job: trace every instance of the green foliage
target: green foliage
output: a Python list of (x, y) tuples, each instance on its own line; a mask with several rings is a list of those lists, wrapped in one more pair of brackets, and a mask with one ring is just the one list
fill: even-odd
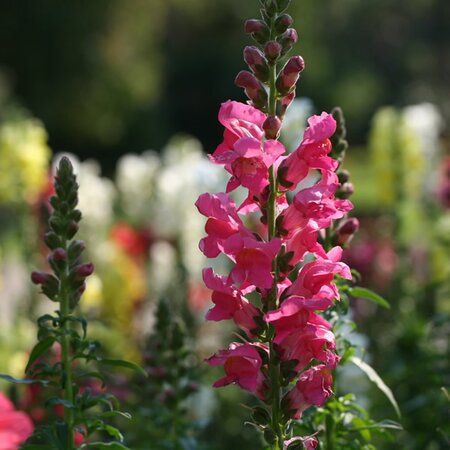
[[(199, 387), (196, 381), (199, 375), (195, 357), (186, 327), (175, 307), (166, 300), (161, 300), (157, 306), (155, 331), (148, 337), (144, 351), (144, 375), (140, 374), (131, 381), (131, 403), (129, 407), (133, 409), (133, 427), (127, 432), (127, 443), (134, 449), (145, 449), (144, 442), (152, 442), (152, 449), (159, 450), (188, 450), (198, 448), (196, 437), (200, 427), (189, 414), (189, 407), (188, 402), (197, 391)], [(148, 376), (148, 380), (142, 375)]]
[[(33, 272), (32, 277), (33, 282), (40, 285), (48, 298), (59, 305), (59, 309), (53, 314), (45, 314), (38, 318), (38, 341), (32, 350), (25, 370), (29, 379), (17, 380), (7, 376), (1, 377), (15, 383), (38, 383), (48, 386), (45, 405), (47, 408), (62, 407), (64, 416), (36, 429), (34, 433), (21, 448), (28, 450), (43, 448), (51, 450), (73, 450), (75, 433), (80, 432), (86, 440), (93, 435), (100, 435), (108, 436), (105, 444), (100, 442), (89, 444), (90, 448), (102, 448), (123, 449), (123, 436), (117, 428), (106, 423), (104, 419), (118, 415), (130, 417), (118, 410), (119, 404), (114, 395), (105, 392), (101, 389), (88, 387), (95, 380), (104, 381), (104, 376), (97, 370), (97, 362), (142, 371), (140, 367), (132, 362), (104, 359), (99, 355), (99, 343), (87, 339), (87, 320), (77, 313), (76, 309), (85, 287), (85, 278), (93, 272), (92, 264), (82, 263), (80, 258), (84, 248), (84, 243), (73, 239), (78, 229), (81, 213), (76, 209), (78, 187), (71, 163), (67, 158), (63, 158), (59, 165), (55, 179), (55, 187), (56, 195), (49, 200), (54, 209), (48, 221), (49, 227), (45, 240), (51, 252), (48, 261), (54, 273)], [(85, 385), (81, 390), (80, 379), (84, 381)]]

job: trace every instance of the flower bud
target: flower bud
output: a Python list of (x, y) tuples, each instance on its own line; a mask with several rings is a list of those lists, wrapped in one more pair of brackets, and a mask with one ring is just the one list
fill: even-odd
[(348, 244), (359, 229), (359, 222), (357, 218), (349, 218), (339, 226), (335, 233), (334, 240), (335, 245), (344, 246), (342, 245)]
[(58, 247), (60, 248), (56, 248), (51, 254), (52, 259), (55, 261), (66, 261), (67, 259), (67, 255), (66, 251), (62, 248)]
[(59, 290), (59, 281), (52, 275), (47, 273), (41, 272), (32, 272), (31, 279), (34, 284), (41, 285), (43, 293), (51, 300), (55, 300)]
[(276, 41), (268, 41), (264, 47), (264, 51), (267, 58), (270, 62), (275, 62), (280, 56), (282, 51), (282, 47), (281, 44)]
[(87, 277), (93, 273), (94, 269), (94, 265), (91, 263), (85, 263), (79, 265), (75, 267), (74, 274), (75, 274), (77, 278), (83, 278)]
[(338, 173), (338, 179), (341, 184), (343, 184), (349, 181), (350, 179), (350, 173), (348, 170), (344, 169)]
[(276, 139), (279, 135), (282, 124), (280, 119), (276, 116), (269, 116), (264, 122), (262, 126), (264, 131), (265, 131), (265, 135), (267, 139)]
[(290, 58), (280, 73), (276, 81), (276, 86), (278, 90), (281, 95), (286, 95), (290, 93), (295, 87), (295, 85), (298, 80), (301, 71), (303, 71), (305, 66), (303, 58), (300, 56), (295, 56)]
[(68, 254), (69, 258), (72, 262), (77, 260), (85, 249), (85, 246), (84, 241), (80, 240), (73, 240), (70, 244), (68, 250)]
[(341, 199), (346, 199), (350, 197), (354, 192), (354, 187), (352, 183), (350, 182), (346, 182), (339, 188), (335, 196)]
[(262, 44), (268, 40), (270, 35), (270, 31), (266, 24), (262, 20), (250, 19), (245, 22), (245, 32), (252, 34), (252, 36), (258, 43)]
[(270, 415), (266, 409), (261, 407), (254, 407), (253, 410), (252, 414), (252, 418), (256, 424), (261, 425), (265, 425), (269, 424), (271, 419)]
[(67, 228), (67, 232), (66, 235), (67, 239), (72, 239), (74, 235), (78, 232), (79, 226), (76, 222), (72, 221), (73, 222), (70, 222)]
[(34, 284), (39, 285), (45, 284), (47, 282), (51, 279), (52, 275), (47, 273), (41, 272), (35, 272), (34, 270), (31, 274), (31, 280)]
[(48, 248), (52, 250), (60, 246), (61, 244), (61, 240), (54, 232), (50, 231), (44, 235), (44, 241)]
[(282, 120), (288, 108), (294, 99), (295, 97), (295, 89), (293, 89), (288, 95), (283, 97), (281, 100), (277, 101), (277, 108), (276, 106), (277, 116), (281, 118)]
[(291, 26), (293, 22), (293, 18), (290, 15), (286, 14), (281, 14), (276, 20), (274, 25), (275, 29), (278, 34), (282, 34)]
[(282, 54), (283, 55), (287, 53), (293, 46), (298, 40), (298, 35), (295, 29), (291, 28), (289, 28), (277, 39), (283, 47)]
[(267, 81), (269, 78), (269, 70), (267, 61), (263, 53), (257, 47), (253, 46), (247, 46), (244, 50), (244, 59), (257, 78), (262, 81)]
[(253, 102), (256, 107), (261, 108), (265, 106), (267, 102), (267, 93), (263, 86), (256, 78), (253, 74), (247, 71), (240, 71), (235, 80), (236, 85), (245, 89), (245, 92), (249, 99)]

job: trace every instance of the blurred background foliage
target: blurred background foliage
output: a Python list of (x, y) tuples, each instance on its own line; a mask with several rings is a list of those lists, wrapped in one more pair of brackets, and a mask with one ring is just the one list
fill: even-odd
[[(1, 98), (15, 98), (44, 122), (50, 136), (50, 146), (57, 151), (71, 151), (83, 157), (95, 157), (110, 171), (115, 160), (128, 149), (161, 148), (175, 132), (185, 132), (199, 137), (208, 151), (214, 150), (220, 131), (216, 118), (219, 103), (230, 98), (244, 100), (243, 95), (231, 82), (242, 67), (242, 48), (250, 42), (242, 29), (243, 20), (255, 16), (258, 1), (224, 0), (81, 0), (77, 2), (6, 0), (0, 5), (0, 50)], [(313, 98), (318, 110), (329, 110), (338, 104), (346, 111), (351, 143), (364, 143), (370, 118), (378, 107), (387, 104), (402, 105), (426, 101), (437, 103), (446, 116), (450, 116), (450, 42), (449, 38), (450, 6), (446, 0), (294, 0), (291, 9), (300, 38), (296, 49), (305, 58), (307, 69), (302, 76), (298, 90), (299, 95)]]

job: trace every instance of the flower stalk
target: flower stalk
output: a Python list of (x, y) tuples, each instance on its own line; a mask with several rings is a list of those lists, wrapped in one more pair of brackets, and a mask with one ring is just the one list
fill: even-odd
[[(340, 261), (342, 248), (332, 246), (333, 222), (344, 218), (352, 206), (348, 200), (338, 197), (340, 185), (336, 172), (340, 163), (341, 150), (335, 159), (329, 155), (333, 148), (332, 143), (338, 124), (330, 113), (311, 117), (299, 148), (289, 155), (278, 139), (286, 110), (295, 97), (296, 84), (304, 67), (304, 60), (299, 56), (290, 57), (278, 72), (277, 66), (297, 42), (298, 36), (292, 26), (293, 20), (285, 11), (290, 2), (286, 0), (262, 0), (261, 20), (252, 19), (246, 22), (245, 29), (262, 48), (248, 47), (244, 50), (244, 58), (251, 71), (241, 71), (236, 78), (235, 83), (244, 89), (249, 101), (248, 105), (230, 101), (222, 104), (218, 118), (225, 128), (224, 139), (210, 158), (213, 163), (222, 165), (231, 176), (225, 193), (200, 195), (196, 205), (202, 215), (207, 216), (206, 237), (200, 241), (200, 248), (207, 257), (214, 258), (223, 252), (235, 264), (228, 276), (217, 275), (209, 268), (203, 271), (205, 285), (212, 290), (212, 307), (205, 318), (216, 321), (230, 319), (245, 333), (241, 342), (234, 342), (208, 359), (210, 366), (224, 366), (225, 376), (214, 383), (215, 388), (234, 383), (258, 397), (267, 407), (255, 408), (252, 415), (255, 425), (261, 430), (268, 445), (274, 450), (315, 449), (318, 443), (315, 437), (292, 436), (292, 422), (301, 418), (303, 411), (312, 406), (322, 406), (332, 393), (332, 371), (339, 361), (331, 325), (319, 315), (339, 299), (339, 293), (333, 281), (335, 274), (351, 280), (350, 269)], [(299, 190), (298, 186), (311, 170), (320, 170), (321, 178), (314, 186)], [(261, 228), (249, 229), (241, 216), (260, 211)], [(246, 199), (238, 208), (228, 193), (239, 187), (249, 191)], [(245, 296), (252, 292), (261, 300), (259, 306)], [(292, 191), (294, 199), (289, 201), (287, 191)]]
[[(96, 363), (110, 364), (138, 370), (143, 370), (133, 363), (121, 360), (103, 359), (96, 353), (100, 344), (87, 340), (87, 322), (85, 318), (77, 314), (77, 308), (86, 287), (85, 279), (93, 273), (94, 267), (91, 263), (82, 263), (81, 256), (85, 248), (83, 241), (74, 239), (79, 227), (81, 212), (76, 208), (78, 201), (78, 186), (72, 165), (67, 157), (63, 157), (58, 166), (54, 182), (55, 194), (50, 200), (52, 210), (48, 223), (49, 229), (45, 236), (45, 242), (50, 251), (48, 262), (53, 273), (33, 272), (31, 278), (34, 283), (41, 286), (42, 292), (52, 301), (58, 304), (59, 308), (54, 315), (46, 314), (38, 319), (38, 342), (31, 352), (26, 371), (30, 377), (53, 388), (52, 396), (47, 400), (47, 404), (60, 406), (63, 410), (62, 417), (51, 424), (36, 429), (23, 448), (63, 448), (67, 450), (78, 448), (91, 448), (99, 448), (105, 443), (99, 442), (91, 442), (90, 437), (99, 432), (106, 432), (123, 440), (118, 429), (104, 422), (102, 407), (107, 406), (109, 416), (129, 416), (116, 409), (117, 401), (113, 395), (87, 388), (82, 390), (81, 382), (94, 384), (94, 380), (103, 380), (104, 376), (95, 367)], [(120, 444), (121, 449), (127, 448)]]

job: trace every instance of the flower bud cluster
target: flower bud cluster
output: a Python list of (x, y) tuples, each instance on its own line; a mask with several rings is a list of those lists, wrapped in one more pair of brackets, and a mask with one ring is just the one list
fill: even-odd
[[(288, 7), (290, 0), (279, 1), (275, 0), (262, 1), (262, 20), (256, 19), (247, 20), (245, 24), (245, 32), (250, 34), (261, 47), (249, 46), (244, 49), (244, 59), (252, 72), (242, 71), (236, 76), (235, 85), (243, 88), (252, 105), (264, 112), (268, 112), (267, 90), (264, 84), (269, 82), (270, 68), (277, 64), (283, 56), (287, 54), (298, 41), (297, 31), (291, 27), (293, 20), (291, 16), (282, 12)], [(304, 67), (304, 60), (299, 56), (295, 56), (287, 61), (283, 69), (279, 74), (276, 83), (277, 90), (276, 107), (278, 118), (282, 119), (287, 107), (295, 96), (295, 85)], [(274, 132), (271, 126), (268, 138), (273, 140)]]
[(41, 286), (43, 293), (51, 300), (56, 302), (60, 301), (60, 295), (69, 295), (69, 305), (71, 309), (75, 308), (86, 287), (85, 279), (93, 273), (94, 268), (92, 263), (81, 263), (81, 256), (85, 248), (83, 241), (73, 239), (78, 230), (81, 214), (77, 208), (77, 193), (78, 187), (71, 163), (67, 158), (62, 158), (55, 179), (55, 189), (56, 195), (51, 198), (50, 203), (53, 208), (49, 221), (49, 229), (43, 238), (50, 251), (48, 258), (48, 263), (54, 274), (43, 272), (33, 272), (31, 276), (32, 282)]

